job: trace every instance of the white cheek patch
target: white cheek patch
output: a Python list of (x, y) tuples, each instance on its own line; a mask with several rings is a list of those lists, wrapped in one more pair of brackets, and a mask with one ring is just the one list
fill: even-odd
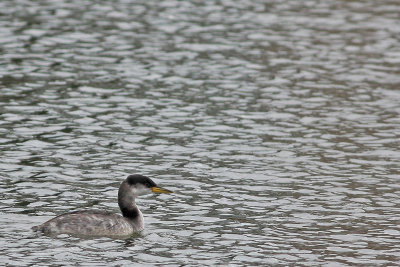
[(151, 188), (146, 187), (143, 185), (138, 185), (138, 184), (134, 187), (132, 187), (132, 191), (134, 195), (138, 196), (143, 195), (150, 193), (151, 193)]

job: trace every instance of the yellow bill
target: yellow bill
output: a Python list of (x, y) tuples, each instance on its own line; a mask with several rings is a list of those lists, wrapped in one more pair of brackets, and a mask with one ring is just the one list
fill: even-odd
[(159, 187), (152, 187), (152, 192), (157, 193), (166, 193), (170, 194), (168, 193), (173, 193), (172, 191)]

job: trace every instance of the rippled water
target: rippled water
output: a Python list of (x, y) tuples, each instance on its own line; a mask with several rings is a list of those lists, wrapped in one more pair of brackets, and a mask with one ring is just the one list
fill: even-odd
[[(84, 264), (121, 266), (134, 264), (153, 265), (327, 265), (396, 265), (400, 260), (400, 150), (400, 30), (399, 23), (400, 3), (396, 1), (145, 1), (52, 1), (2, 0), (0, 4), (0, 243), (0, 262), (7, 265), (43, 265)], [(116, 202), (117, 189), (121, 180), (131, 173), (146, 174), (176, 194), (165, 196), (146, 196), (139, 200), (148, 227), (144, 232), (127, 240), (76, 238), (62, 235), (57, 238), (35, 235), (29, 228), (63, 212), (88, 207), (119, 212)]]

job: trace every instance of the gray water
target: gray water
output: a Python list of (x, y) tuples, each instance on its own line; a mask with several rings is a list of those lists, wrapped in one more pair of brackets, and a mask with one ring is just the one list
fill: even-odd
[[(129, 266), (133, 265), (186, 266), (300, 265), (309, 266), (395, 266), (400, 260), (400, 150), (400, 3), (396, 1), (315, 1), (228, 1), (123, 0), (117, 1), (54, 1), (2, 0), (0, 4), (0, 251), (1, 265), (86, 265)], [(119, 212), (116, 200), (118, 185), (127, 175), (135, 173), (145, 174), (161, 185), (176, 192), (172, 195), (146, 196), (137, 201), (145, 217), (146, 231), (128, 239), (80, 238), (61, 235), (55, 238), (34, 234), (29, 228), (70, 210), (90, 208)]]

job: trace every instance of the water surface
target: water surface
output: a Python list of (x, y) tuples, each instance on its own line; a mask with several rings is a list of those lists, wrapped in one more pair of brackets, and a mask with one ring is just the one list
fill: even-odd
[[(378, 266), (397, 265), (400, 259), (399, 141), (400, 135), (400, 30), (398, 18), (400, 4), (396, 1), (252, 1), (45, 1), (0, 1), (0, 246), (0, 261), (7, 265), (101, 265), (126, 266), (134, 264), (171, 266), (258, 265), (351, 266), (373, 265)], [(176, 192), (172, 195), (142, 197), (138, 202), (145, 216), (146, 231), (127, 240), (103, 238), (85, 239), (61, 235), (57, 238), (35, 235), (29, 228), (70, 210), (93, 208), (119, 212), (116, 200), (118, 185), (127, 175), (138, 172), (151, 177), (160, 185)]]

